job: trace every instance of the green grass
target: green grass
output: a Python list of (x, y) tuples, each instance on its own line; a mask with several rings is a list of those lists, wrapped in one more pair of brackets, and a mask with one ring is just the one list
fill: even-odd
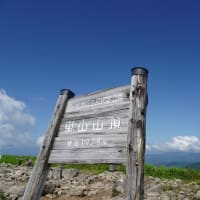
[(196, 169), (194, 170), (199, 170), (200, 172), (200, 162), (196, 162), (198, 163), (194, 163), (187, 166), (187, 168)]
[[(200, 178), (200, 171), (199, 171), (192, 169), (185, 168), (165, 167), (164, 166), (158, 167), (149, 164), (145, 164), (145, 176), (150, 176), (157, 177), (163, 179), (181, 179), (187, 181), (195, 181), (199, 182)], [(60, 166), (63, 168), (75, 168), (84, 171), (96, 173), (98, 174), (108, 170), (109, 169), (109, 165), (105, 164), (92, 164), (94, 165), (88, 164), (55, 164), (51, 166), (57, 167), (55, 166)], [(31, 159), (34, 164), (35, 160), (35, 157), (29, 156), (24, 156), (6, 155), (2, 155), (1, 160), (0, 158), (0, 163), (8, 163), (12, 164), (17, 165), (20, 158), (22, 160), (22, 164), (25, 165), (27, 159)], [(116, 165), (116, 167), (117, 171), (121, 171), (125, 174), (125, 167), (121, 165)]]
[[(85, 165), (81, 164), (64, 164), (60, 166), (65, 169), (74, 168), (84, 171), (97, 173), (98, 174), (109, 170), (109, 165), (107, 164), (83, 164)], [(116, 170), (118, 171), (125, 172), (125, 167), (121, 165), (116, 165)]]
[(0, 200), (7, 200), (7, 199), (3, 193), (1, 191), (0, 193)]
[(156, 167), (152, 165), (146, 164), (145, 167), (145, 174), (146, 176), (150, 176), (162, 178), (171, 179), (181, 179), (187, 181), (199, 181), (200, 177), (200, 172), (196, 170), (192, 169), (184, 168), (166, 167), (164, 166)]
[(93, 172), (99, 174), (97, 173), (101, 173), (107, 170), (108, 170), (108, 165), (104, 164), (83, 164), (85, 165), (79, 164), (63, 164), (60, 166), (64, 169), (67, 169), (74, 168), (87, 172)]
[(25, 164), (27, 161), (27, 159), (31, 159), (34, 165), (34, 163), (36, 158), (32, 156), (24, 156), (8, 155), (2, 155), (0, 161), (0, 163), (7, 163), (15, 165), (18, 165), (19, 160), (21, 159), (22, 161), (22, 165), (26, 165)]

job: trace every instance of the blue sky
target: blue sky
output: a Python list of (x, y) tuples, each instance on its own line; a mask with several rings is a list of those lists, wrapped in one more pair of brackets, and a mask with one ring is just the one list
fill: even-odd
[(131, 1), (125, 0), (87, 0), (83, 1), (77, 0), (60, 1), (46, 0), (41, 1), (35, 0), (27, 0), (11, 1), (0, 0), (0, 89), (0, 153), (34, 153), (38, 151), (37, 140), (46, 132), (60, 89), (69, 88), (77, 95), (115, 86), (126, 85), (130, 83), (130, 69), (135, 66), (143, 66), (149, 70), (148, 88), (149, 94), (149, 100), (147, 120), (147, 149), (151, 151), (200, 151), (200, 119), (199, 115), (200, 89), (200, 11), (200, 2), (196, 0), (170, 0), (166, 1), (154, 0)]

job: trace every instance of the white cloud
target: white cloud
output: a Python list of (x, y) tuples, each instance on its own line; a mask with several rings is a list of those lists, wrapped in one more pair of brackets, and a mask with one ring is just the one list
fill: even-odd
[(160, 145), (146, 145), (147, 152), (148, 151), (152, 151), (157, 150), (155, 151), (159, 150), (160, 152), (161, 148), (158, 146)]
[(146, 147), (147, 151), (159, 151), (170, 152), (174, 151), (185, 152), (200, 152), (200, 139), (198, 137), (194, 136), (177, 136), (170, 139), (172, 140), (163, 144), (155, 145), (147, 145)]
[(44, 135), (43, 135), (39, 137), (38, 136), (37, 143), (40, 147), (41, 146), (42, 146), (44, 138)]
[(1, 89), (0, 90), (0, 149), (5, 148), (9, 146), (18, 146), (27, 144), (32, 143), (32, 139), (29, 133), (30, 129), (35, 123), (35, 119), (32, 115), (27, 112), (25, 103), (21, 101), (17, 100), (12, 97), (8, 96), (5, 90)]

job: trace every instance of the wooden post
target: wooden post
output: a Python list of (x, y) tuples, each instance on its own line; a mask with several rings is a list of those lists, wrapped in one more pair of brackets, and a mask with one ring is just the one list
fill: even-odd
[(43, 189), (44, 183), (48, 174), (49, 168), (48, 160), (49, 158), (50, 151), (51, 149), (60, 124), (61, 120), (63, 116), (68, 99), (74, 96), (74, 93), (69, 90), (64, 89), (60, 91), (60, 95), (57, 102), (52, 119), (47, 131), (43, 144), (39, 153), (30, 177), (24, 193), (23, 200), (39, 200), (40, 197)]
[(138, 67), (132, 69), (132, 75), (130, 93), (130, 104), (129, 111), (130, 109), (128, 127), (127, 150), (127, 154), (128, 152), (127, 159), (127, 192), (128, 200), (144, 200), (144, 168), (145, 146), (145, 141), (146, 129), (145, 131), (146, 123), (146, 109), (148, 101), (147, 90), (147, 79), (148, 71), (144, 68)]
[(109, 167), (109, 171), (111, 172), (115, 172), (116, 170), (116, 165), (114, 164), (110, 164)]

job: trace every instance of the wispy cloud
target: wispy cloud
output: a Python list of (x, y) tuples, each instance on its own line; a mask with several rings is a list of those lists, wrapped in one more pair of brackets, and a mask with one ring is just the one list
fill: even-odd
[(44, 135), (43, 135), (39, 137), (38, 136), (37, 142), (36, 140), (37, 145), (42, 146), (44, 138)]
[(14, 147), (22, 145), (26, 145), (31, 143), (33, 142), (29, 132), (31, 128), (35, 123), (35, 117), (31, 115), (31, 114), (27, 112), (25, 103), (7, 95), (6, 91), (2, 89), (0, 89), (0, 149), (5, 148), (9, 146), (14, 146)]
[(184, 152), (200, 152), (200, 139), (198, 137), (194, 136), (177, 136), (170, 139), (172, 140), (163, 144), (155, 145), (147, 145), (146, 147), (147, 151), (155, 151), (172, 152), (177, 152), (175, 151)]

